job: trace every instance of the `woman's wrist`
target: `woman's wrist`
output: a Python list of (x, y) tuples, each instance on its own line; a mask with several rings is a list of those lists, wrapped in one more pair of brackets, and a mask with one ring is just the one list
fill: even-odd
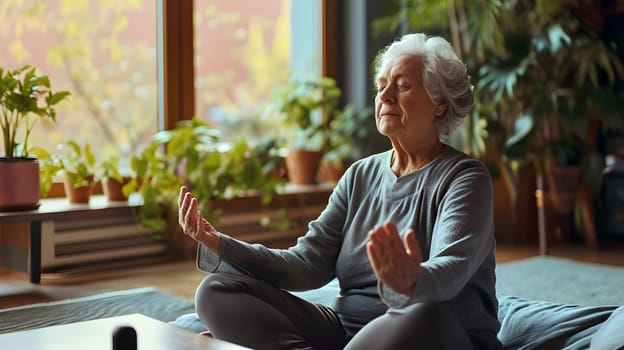
[(202, 235), (200, 239), (200, 243), (204, 245), (214, 253), (218, 255), (219, 251), (220, 239), (220, 235), (218, 232), (212, 233), (213, 232), (207, 233), (207, 232)]

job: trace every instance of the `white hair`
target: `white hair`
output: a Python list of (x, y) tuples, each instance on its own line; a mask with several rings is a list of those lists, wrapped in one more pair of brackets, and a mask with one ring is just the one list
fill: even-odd
[(446, 136), (453, 132), (470, 112), (473, 105), (473, 89), (465, 66), (455, 53), (452, 47), (444, 38), (436, 36), (430, 37), (421, 33), (404, 35), (399, 41), (395, 41), (386, 48), (381, 55), (376, 68), (375, 80), (376, 84), (382, 75), (386, 74), (389, 68), (388, 63), (398, 56), (405, 55), (415, 55), (423, 58), (423, 86), (428, 96), (434, 104), (447, 103), (447, 107), (444, 113), (437, 120), (438, 131), (440, 135)]

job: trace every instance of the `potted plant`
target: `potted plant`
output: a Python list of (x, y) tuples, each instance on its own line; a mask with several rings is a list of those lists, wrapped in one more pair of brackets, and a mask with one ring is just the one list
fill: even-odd
[(259, 195), (263, 203), (269, 203), (284, 180), (272, 175), (279, 164), (279, 157), (263, 145), (253, 147), (243, 140), (227, 143), (221, 141), (219, 132), (209, 127), (206, 123), (194, 119), (180, 122), (174, 129), (158, 132), (142, 152), (132, 157), (131, 162), (134, 177), (127, 186), (127, 190), (131, 192), (135, 191), (141, 194), (143, 201), (140, 217), (142, 225), (162, 232), (169, 232), (167, 237), (176, 256), (192, 256), (195, 252), (192, 240), (178, 239), (177, 208), (177, 201), (180, 187), (187, 184), (199, 201), (199, 208), (209, 221), (217, 224), (220, 211), (212, 206), (216, 199), (227, 199), (250, 194)]
[(96, 159), (88, 143), (81, 147), (77, 142), (71, 140), (58, 146), (56, 153), (50, 154), (44, 150), (38, 149), (34, 150), (41, 162), (41, 181), (42, 193), (45, 195), (50, 188), (53, 180), (59, 176), (63, 176), (63, 181), (65, 193), (70, 203), (83, 204), (89, 202), (92, 190), (95, 183), (95, 171)]
[[(512, 9), (514, 15), (506, 17), (503, 27), (502, 54), (491, 54), (492, 59), (480, 67), (479, 95), (488, 98), (495, 108), (488, 121), (496, 130), (506, 169), (515, 171), (514, 193), (521, 179), (516, 171), (529, 168), (534, 174), (540, 252), (546, 253), (547, 234), (558, 241), (571, 239), (573, 227), (584, 232), (589, 240), (595, 236), (593, 212), (594, 195), (598, 190), (605, 158), (600, 154), (596, 140), (601, 128), (616, 124), (622, 117), (611, 108), (624, 102), (621, 93), (616, 92), (613, 85), (624, 77), (622, 63), (609, 44), (601, 39), (600, 30), (586, 19), (596, 15), (597, 8), (581, 3), (553, 2), (546, 10), (528, 1), (520, 1)], [(546, 224), (559, 226), (559, 229), (547, 229)]]
[(355, 160), (361, 157), (359, 147), (369, 139), (370, 133), (369, 129), (363, 127), (372, 117), (372, 108), (357, 109), (352, 105), (348, 105), (343, 109), (337, 110), (328, 127), (328, 141), (321, 162), (319, 171), (319, 176), (322, 180), (330, 182), (337, 182), (343, 174), (347, 166)]
[(324, 153), (329, 148), (330, 136), (329, 126), (338, 111), (338, 103), (342, 92), (333, 78), (325, 77), (318, 79), (302, 77), (292, 77), (288, 84), (277, 88), (274, 92), (272, 98), (273, 103), (267, 109), (267, 114), (277, 114), (282, 118), (286, 126), (287, 146), (286, 164), (289, 181), (296, 184), (315, 184), (320, 162)]
[(68, 91), (53, 92), (49, 78), (44, 75), (38, 75), (35, 68), (28, 66), (24, 66), (14, 70), (10, 70), (0, 67), (0, 128), (2, 132), (4, 151), (4, 156), (0, 157), (0, 210), (24, 210), (33, 209), (39, 206), (40, 192), (39, 161), (32, 155), (29, 140), (30, 133), (38, 120), (47, 119), (54, 122), (56, 118), (55, 106), (69, 95)]
[(130, 176), (124, 176), (120, 170), (120, 160), (118, 156), (114, 155), (109, 155), (97, 166), (98, 172), (97, 177), (101, 182), (104, 194), (109, 201), (127, 201), (131, 191), (126, 185), (131, 181), (132, 177)]
[[(601, 158), (595, 141), (599, 127), (611, 125), (622, 117), (613, 111), (611, 106), (621, 104), (623, 97), (612, 88), (615, 82), (624, 78), (624, 70), (622, 63), (607, 43), (601, 40), (599, 32), (585, 17), (592, 15), (592, 8), (556, 1), (548, 12), (543, 12), (541, 8), (518, 4), (513, 20), (507, 21), (504, 28), (508, 39), (504, 41), (506, 56), (499, 56), (481, 67), (480, 94), (490, 96), (492, 102), (500, 107), (496, 120), (502, 133), (507, 135), (502, 148), (509, 159), (517, 162), (521, 158), (534, 166), (539, 184), (544, 177), (546, 188), (556, 210), (562, 214), (572, 214), (581, 183), (592, 185), (596, 191), (604, 163), (594, 161)], [(571, 185), (559, 192), (562, 183)]]

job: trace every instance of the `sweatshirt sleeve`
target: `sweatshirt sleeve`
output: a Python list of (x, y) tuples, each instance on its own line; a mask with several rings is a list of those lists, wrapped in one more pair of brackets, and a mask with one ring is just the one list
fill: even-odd
[(340, 250), (343, 235), (342, 231), (344, 222), (346, 208), (345, 191), (346, 182), (343, 177), (331, 193), (328, 204), (318, 218), (310, 222), (306, 234), (298, 238), (295, 245), (287, 249), (275, 249), (266, 247), (260, 244), (252, 244), (235, 239), (225, 234), (221, 234), (221, 241), (218, 254), (214, 254), (200, 244), (197, 260), (198, 267), (203, 271), (216, 272), (235, 272), (242, 273), (262, 279), (281, 289), (292, 290), (306, 290), (320, 287), (335, 277), (335, 263)]
[(213, 252), (208, 248), (201, 243), (198, 243), (198, 246), (196, 258), (196, 263), (199, 270), (206, 272), (214, 272), (237, 273), (245, 273), (240, 270), (229, 264), (221, 259), (220, 255)]

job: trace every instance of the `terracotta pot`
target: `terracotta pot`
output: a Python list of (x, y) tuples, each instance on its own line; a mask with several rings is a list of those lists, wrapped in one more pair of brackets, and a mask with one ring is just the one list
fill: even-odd
[(64, 179), (64, 186), (65, 194), (69, 200), (70, 203), (79, 204), (84, 204), (89, 202), (91, 194), (93, 188), (94, 178), (93, 176), (88, 176), (87, 179), (90, 184), (86, 186), (74, 187), (66, 177)]
[(321, 151), (301, 150), (289, 150), (289, 152), (285, 159), (288, 176), (289, 181), (294, 184), (307, 185), (318, 183), (316, 182), (322, 155)]
[(345, 172), (345, 166), (340, 162), (335, 162), (321, 161), (320, 166), (319, 172), (319, 176), (320, 180), (327, 182), (333, 183), (337, 183)]
[(126, 201), (129, 199), (122, 193), (123, 186), (129, 182), (131, 178), (123, 178), (122, 183), (113, 178), (106, 178), (103, 182), (102, 186), (104, 194), (105, 194), (108, 201)]
[(38, 208), (40, 204), (40, 186), (39, 163), (36, 159), (32, 158), (15, 160), (17, 159), (0, 158), (0, 211), (32, 210)]

